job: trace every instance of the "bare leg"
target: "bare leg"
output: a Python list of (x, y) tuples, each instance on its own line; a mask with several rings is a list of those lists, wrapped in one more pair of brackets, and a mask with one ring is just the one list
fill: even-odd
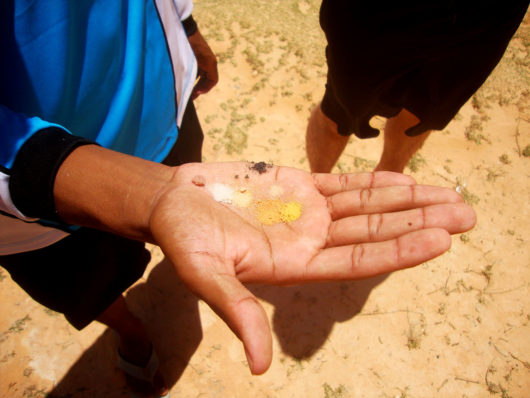
[(375, 170), (376, 171), (387, 171), (402, 172), (412, 157), (421, 147), (429, 135), (430, 130), (418, 136), (410, 137), (405, 135), (405, 131), (409, 128), (419, 123), (420, 120), (413, 114), (404, 108), (398, 115), (387, 120), (384, 132), (384, 146), (380, 161)]
[[(150, 340), (145, 330), (141, 321), (128, 310), (124, 297), (120, 296), (117, 300), (98, 317), (97, 320), (114, 330), (117, 334), (119, 339), (118, 346), (120, 354), (129, 361), (140, 366), (147, 364), (151, 353), (152, 348)], [(154, 375), (153, 386), (157, 395), (161, 396), (166, 394), (168, 390), (160, 370)]]
[(337, 125), (323, 113), (320, 104), (313, 109), (310, 117), (306, 132), (306, 149), (311, 171), (326, 173), (330, 172), (333, 167), (342, 153), (348, 142), (349, 137), (340, 135), (337, 130)]

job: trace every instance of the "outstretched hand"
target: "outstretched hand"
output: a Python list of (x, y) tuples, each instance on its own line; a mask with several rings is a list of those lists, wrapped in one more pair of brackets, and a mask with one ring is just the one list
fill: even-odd
[(234, 162), (218, 164), (188, 164), (179, 167), (167, 189), (157, 197), (150, 219), (151, 234), (175, 267), (182, 281), (217, 312), (242, 341), (252, 373), (259, 374), (267, 371), (272, 359), (272, 339), (267, 317), (259, 302), (242, 283), (249, 282), (291, 284), (315, 281), (351, 280), (373, 276), (421, 264), (445, 252), (451, 245), (450, 234), (467, 231), (475, 225), (475, 214), (456, 192), (445, 188), (417, 185), (412, 178), (401, 174), (386, 172), (351, 174), (311, 174), (300, 170), (257, 163)]

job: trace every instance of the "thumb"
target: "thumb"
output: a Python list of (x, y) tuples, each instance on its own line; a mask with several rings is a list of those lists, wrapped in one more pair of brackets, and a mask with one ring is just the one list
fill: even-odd
[(222, 274), (215, 274), (208, 278), (208, 283), (202, 283), (196, 293), (206, 301), (215, 312), (220, 316), (243, 343), (248, 363), (251, 373), (256, 375), (264, 373), (270, 366), (272, 359), (272, 337), (270, 327), (266, 313), (257, 299), (234, 275)]

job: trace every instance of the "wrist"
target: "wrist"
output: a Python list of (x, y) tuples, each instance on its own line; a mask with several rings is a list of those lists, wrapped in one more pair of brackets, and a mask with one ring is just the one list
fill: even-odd
[(197, 24), (192, 15), (181, 21), (184, 29), (188, 37), (192, 35), (197, 32), (198, 28)]
[(65, 222), (105, 230), (133, 239), (153, 242), (149, 227), (150, 215), (158, 197), (172, 179), (176, 168), (166, 166), (96, 146), (85, 146), (76, 149), (65, 159), (58, 171), (54, 186), (54, 195), (57, 213)]

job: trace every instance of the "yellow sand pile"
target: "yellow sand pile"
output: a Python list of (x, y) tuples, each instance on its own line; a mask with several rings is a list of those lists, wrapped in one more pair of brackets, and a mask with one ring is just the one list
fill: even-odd
[(256, 203), (255, 207), (258, 220), (265, 225), (272, 225), (278, 223), (288, 223), (294, 221), (299, 218), (301, 214), (302, 206), (299, 202), (295, 201), (287, 202), (277, 199), (263, 201), (259, 200)]

